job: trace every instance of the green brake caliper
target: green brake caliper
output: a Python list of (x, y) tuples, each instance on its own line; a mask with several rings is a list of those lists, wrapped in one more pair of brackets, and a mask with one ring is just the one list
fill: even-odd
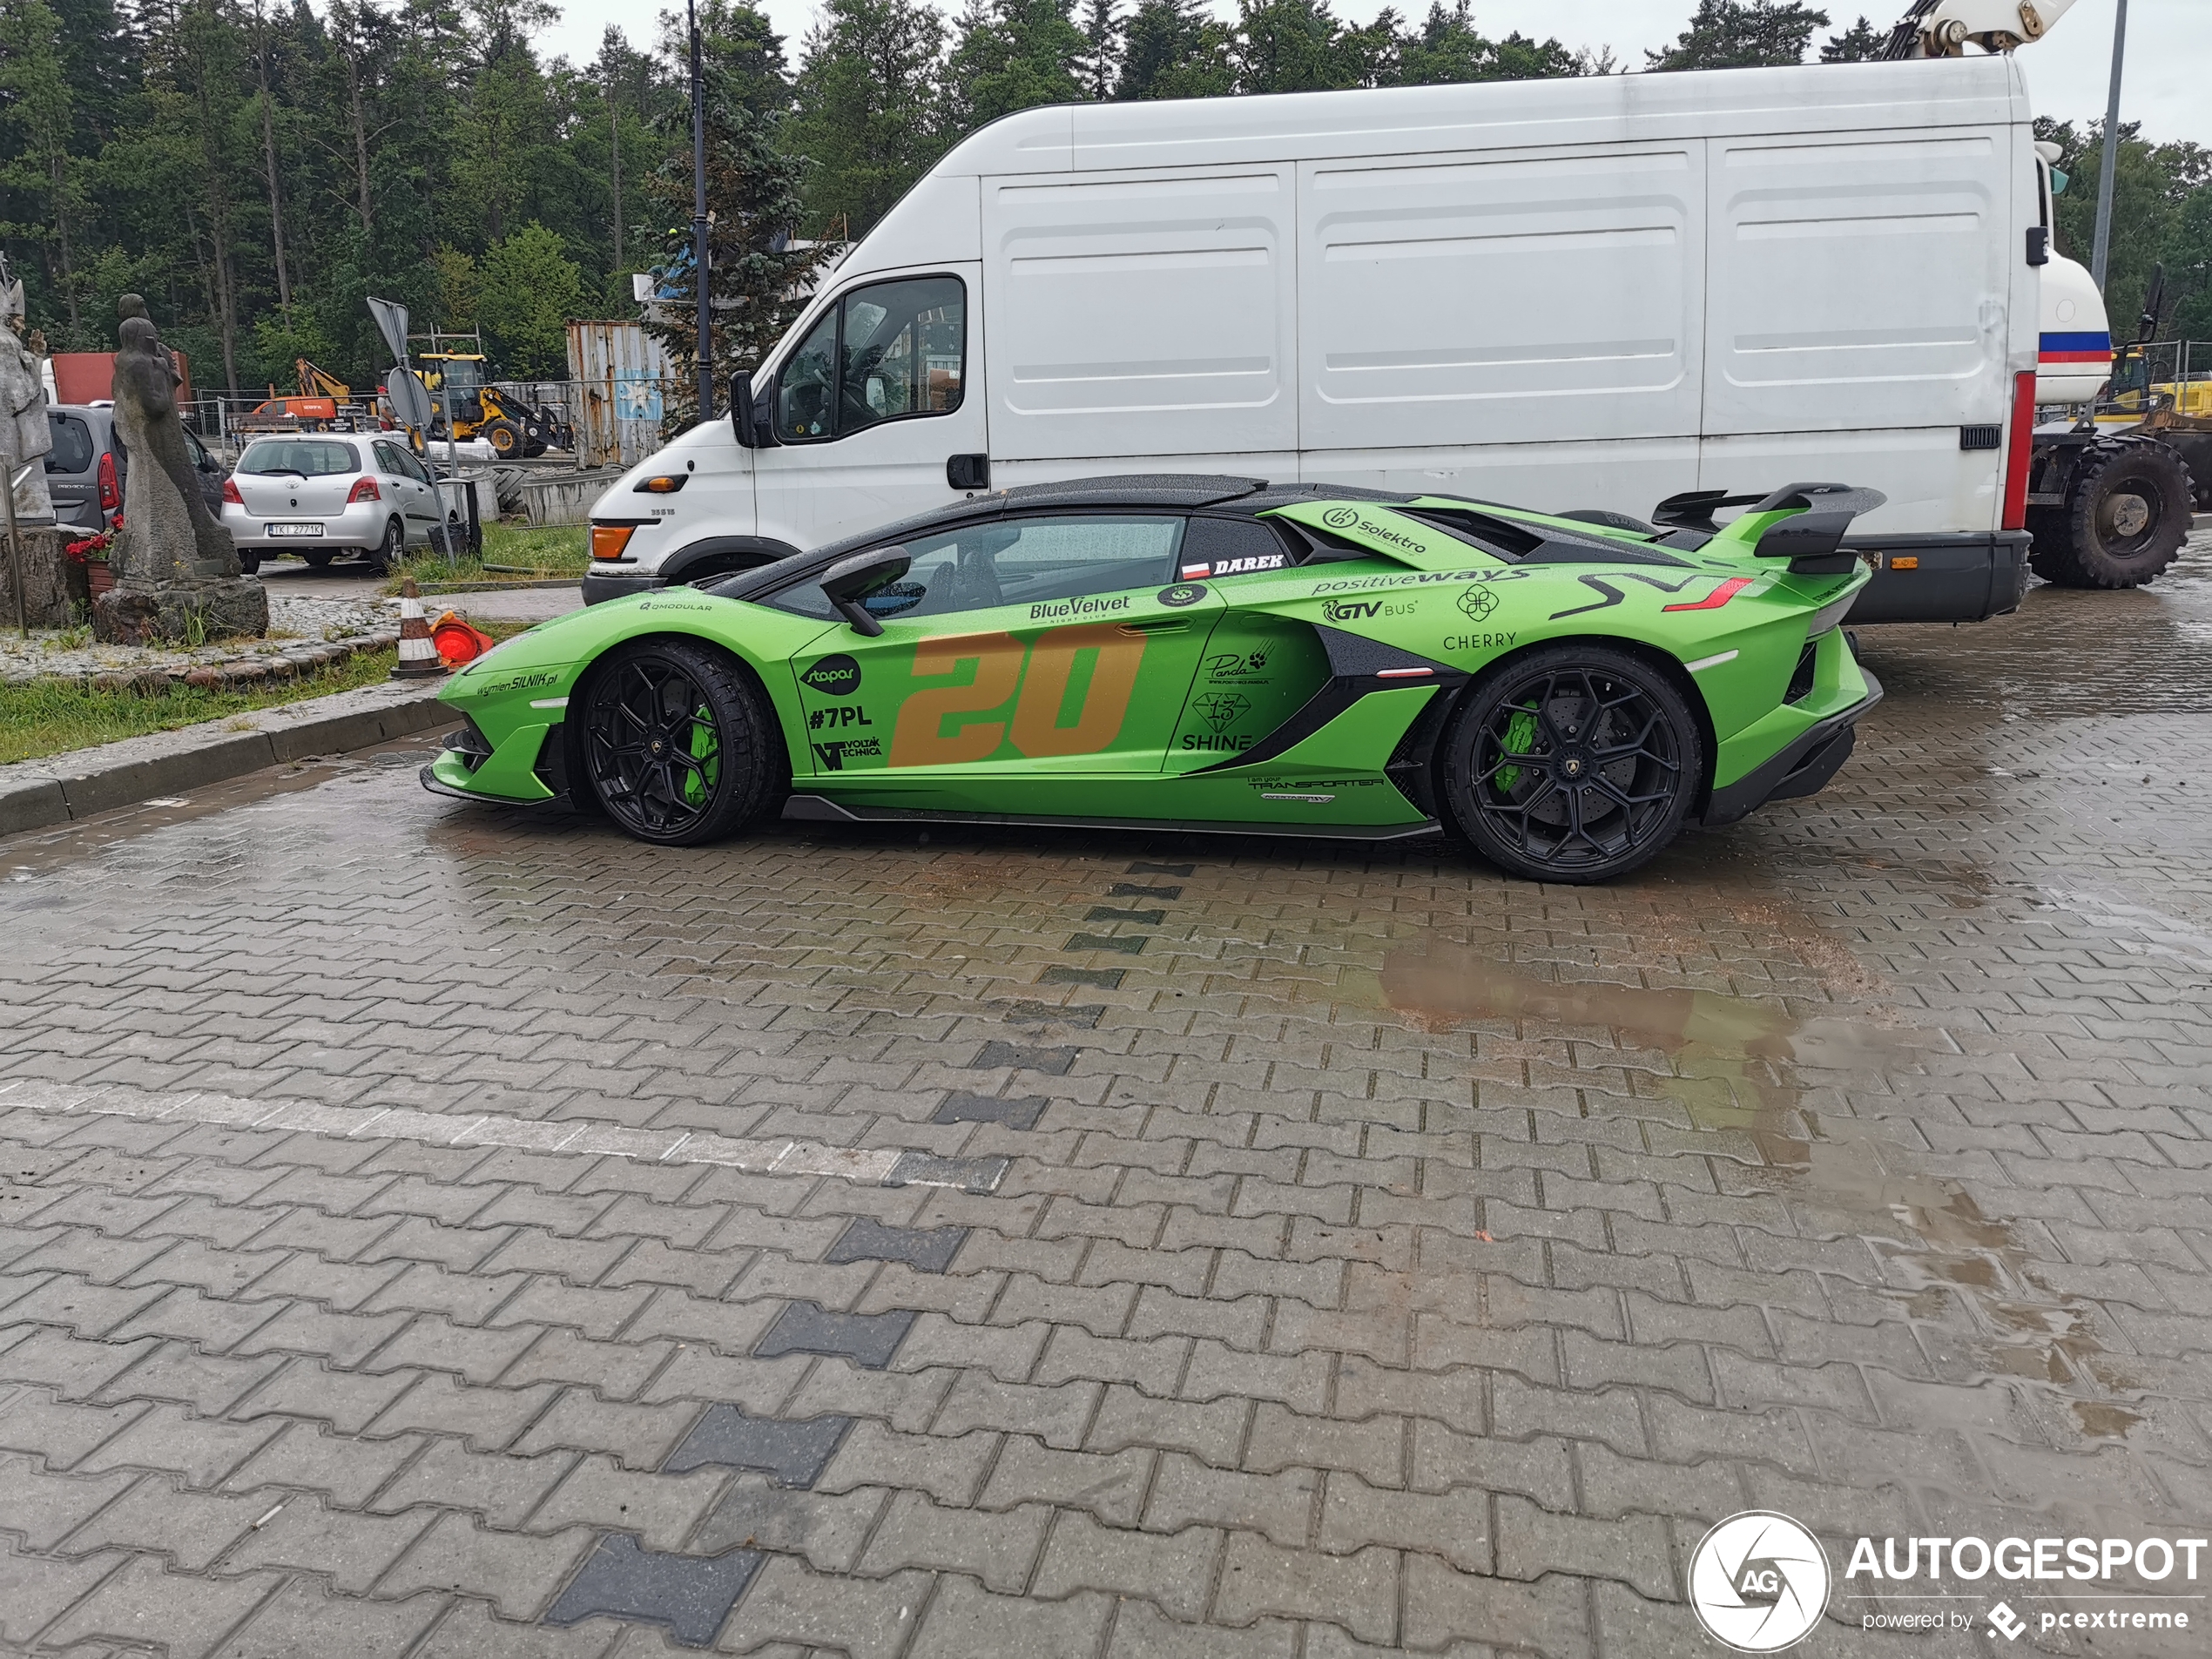
[(716, 777), (717, 763), (713, 758), (715, 747), (711, 711), (703, 704), (695, 711), (689, 743), (689, 751), (693, 759), (703, 763), (698, 770), (687, 772), (684, 790), (685, 801), (695, 807), (702, 806)]
[[(1505, 735), (1503, 747), (1507, 754), (1526, 754), (1537, 730), (1537, 723), (1534, 712), (1517, 709), (1509, 719)], [(1500, 792), (1509, 794), (1522, 775), (1522, 769), (1516, 765), (1504, 765), (1496, 772), (1494, 780)]]

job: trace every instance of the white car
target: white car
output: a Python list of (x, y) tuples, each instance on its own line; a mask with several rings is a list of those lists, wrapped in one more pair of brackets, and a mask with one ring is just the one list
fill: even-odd
[(397, 563), (406, 549), (425, 545), (447, 516), (428, 470), (401, 444), (388, 438), (362, 435), (286, 435), (258, 438), (246, 446), (223, 490), (222, 523), (231, 531), (245, 571), (253, 573), (264, 557), (294, 552), (318, 569), (341, 554), (361, 554), (381, 570)]

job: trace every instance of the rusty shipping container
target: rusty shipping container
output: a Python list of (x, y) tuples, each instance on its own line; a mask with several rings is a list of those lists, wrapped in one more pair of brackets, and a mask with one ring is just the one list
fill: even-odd
[(574, 386), (570, 414), (575, 424), (579, 465), (588, 468), (630, 466), (662, 447), (663, 392), (673, 372), (661, 347), (635, 321), (576, 320), (567, 324), (570, 374)]

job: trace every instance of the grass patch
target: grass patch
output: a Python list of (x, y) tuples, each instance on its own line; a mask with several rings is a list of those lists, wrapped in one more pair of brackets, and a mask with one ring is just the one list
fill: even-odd
[(382, 592), (396, 594), (401, 577), (410, 574), (421, 583), (488, 583), (568, 577), (579, 578), (589, 570), (589, 528), (583, 525), (535, 527), (489, 523), (483, 526), (484, 551), (481, 559), (464, 556), (450, 565), (442, 555), (426, 550), (413, 554), (383, 583)]
[(390, 675), (397, 652), (389, 651), (356, 655), (309, 674), (233, 689), (173, 686), (166, 696), (145, 697), (127, 692), (91, 691), (55, 682), (0, 685), (0, 764), (34, 759), (209, 721), (231, 718), (267, 708), (381, 682)]

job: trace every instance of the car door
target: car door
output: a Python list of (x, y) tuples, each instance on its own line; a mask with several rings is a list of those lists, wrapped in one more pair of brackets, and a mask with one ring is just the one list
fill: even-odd
[(426, 474), (414, 458), (388, 440), (376, 440), (370, 445), (382, 486), (390, 490), (401, 509), (407, 541), (411, 546), (425, 541), (432, 526), (441, 522), (434, 491)]
[[(991, 519), (908, 542), (908, 575), (867, 602), (885, 631), (872, 639), (850, 628), (825, 636), (792, 664), (812, 753), (794, 759), (794, 773), (836, 799), (923, 809), (1143, 817), (1128, 786), (1158, 778), (1222, 602), (1206, 584), (1177, 578), (1185, 520), (1172, 513), (1117, 510)], [(808, 614), (834, 616), (814, 587), (775, 602)]]
[(222, 487), (225, 473), (223, 467), (207, 450), (189, 428), (181, 428), (199, 493), (211, 515), (219, 521), (223, 508)]
[(984, 399), (968, 394), (968, 365), (979, 361), (972, 295), (977, 286), (972, 266), (943, 273), (860, 281), (823, 310), (765, 388), (774, 446), (752, 451), (758, 535), (798, 548), (812, 547), (957, 501), (962, 492), (948, 482), (950, 460), (988, 454)]

